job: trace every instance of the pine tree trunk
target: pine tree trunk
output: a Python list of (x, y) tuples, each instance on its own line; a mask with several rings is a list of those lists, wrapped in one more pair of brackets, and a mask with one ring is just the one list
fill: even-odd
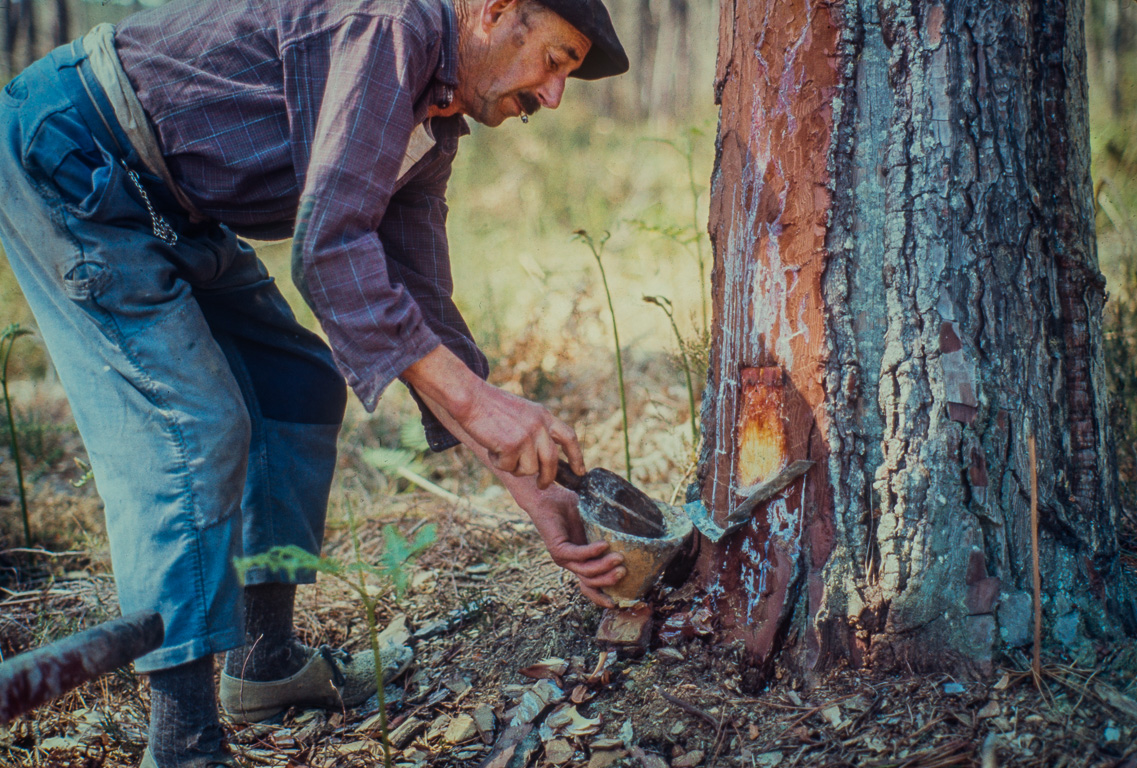
[(1044, 639), (1079, 650), (1092, 638), (1137, 631), (1137, 613), (1118, 559), (1116, 470), (1107, 419), (1101, 328), (1104, 283), (1096, 264), (1087, 121), (1083, 5), (1080, 0), (807, 0), (723, 0), (716, 90), (721, 112), (710, 229), (714, 247), (715, 338), (704, 406), (704, 448), (699, 477), (703, 500), (722, 522), (739, 501), (734, 492), (799, 458), (818, 462), (807, 475), (757, 511), (747, 528), (717, 546), (704, 541), (697, 571), (725, 638), (744, 641), (753, 682), (761, 678), (778, 654), (805, 671), (820, 671), (839, 661), (919, 669), (987, 670), (998, 652), (1032, 642), (1029, 434), (1038, 440)]

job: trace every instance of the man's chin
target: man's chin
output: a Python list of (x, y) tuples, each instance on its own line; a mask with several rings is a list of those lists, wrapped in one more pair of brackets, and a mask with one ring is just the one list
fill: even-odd
[(497, 110), (484, 114), (467, 114), (467, 117), (482, 125), (489, 127), (496, 127), (501, 125), (508, 116)]

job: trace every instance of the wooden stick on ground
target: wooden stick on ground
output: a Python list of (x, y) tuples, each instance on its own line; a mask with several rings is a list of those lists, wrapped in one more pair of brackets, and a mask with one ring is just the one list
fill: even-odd
[(1038, 479), (1035, 436), (1031, 434), (1028, 438), (1031, 482), (1031, 528), (1033, 575), (1034, 638), (1032, 671), (1036, 688), (1041, 685), (1041, 662), (1040, 658), (1041, 642), (1041, 603), (1039, 539), (1038, 530), (1039, 525), (1038, 510)]

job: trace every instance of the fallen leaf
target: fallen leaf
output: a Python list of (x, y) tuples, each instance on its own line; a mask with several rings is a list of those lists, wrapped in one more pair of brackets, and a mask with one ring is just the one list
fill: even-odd
[(80, 744), (77, 739), (56, 736), (45, 739), (38, 744), (39, 748), (45, 750), (57, 750), (77, 748)]
[(472, 689), (470, 682), (460, 674), (455, 672), (443, 680), (443, 685), (454, 694), (457, 700), (459, 700)]
[(567, 672), (569, 665), (566, 660), (554, 657), (549, 657), (535, 664), (519, 670), (521, 675), (534, 679), (546, 679), (553, 680), (559, 683), (562, 676)]
[(427, 741), (433, 741), (442, 735), (446, 730), (449, 724), (450, 716), (446, 714), (440, 714), (429, 724), (425, 737)]
[(783, 756), (781, 752), (768, 752), (754, 756), (754, 764), (763, 768), (772, 768), (780, 764), (783, 760)]
[(614, 750), (623, 746), (623, 741), (618, 738), (604, 737), (593, 741), (589, 745), (592, 750)]
[(592, 735), (599, 732), (601, 725), (601, 718), (590, 719), (579, 713), (575, 706), (566, 706), (552, 713), (546, 720), (546, 725), (559, 735), (578, 738)]
[(635, 741), (634, 728), (631, 720), (628, 718), (622, 726), (619, 733), (619, 737), (621, 741), (626, 747), (631, 748)]
[(672, 768), (694, 768), (702, 764), (705, 756), (704, 750), (693, 750), (674, 760), (671, 764)]
[(545, 680), (540, 680), (525, 693), (518, 704), (509, 714), (509, 722), (511, 727), (532, 722), (551, 704), (561, 701), (564, 697), (563, 691), (551, 681)]
[(407, 618), (405, 614), (399, 614), (392, 619), (387, 626), (378, 636), (380, 648), (384, 648), (389, 645), (402, 646), (407, 644), (411, 638), (411, 634), (406, 624)]
[(373, 715), (364, 720), (361, 724), (354, 728), (353, 732), (359, 734), (367, 734), (380, 727), (382, 723), (384, 713), (379, 712)]
[(489, 758), (482, 764), (481, 768), (505, 768), (510, 764), (527, 766), (530, 758), (533, 753), (540, 745), (534, 726), (529, 723), (508, 728), (501, 736), (496, 744)]
[(492, 743), (493, 734), (496, 726), (496, 718), (493, 709), (487, 704), (480, 704), (473, 712), (473, 718), (476, 726), (482, 739), (483, 743), (488, 744)]
[[(383, 750), (378, 743), (370, 739), (358, 739), (338, 745), (333, 750), (339, 754), (349, 754), (364, 751), (370, 751), (379, 753)], [(267, 756), (270, 758), (274, 755), (270, 751)]]
[(991, 701), (978, 711), (977, 716), (980, 718), (989, 718), (997, 716), (1001, 713), (1001, 707), (996, 701)]
[(841, 711), (838, 705), (834, 704), (822, 710), (821, 714), (830, 725), (831, 727), (836, 728), (842, 723), (843, 719)]
[(629, 750), (638, 760), (642, 768), (668, 768), (667, 761), (660, 756), (652, 753), (648, 753), (637, 747)]
[(993, 686), (995, 690), (1000, 691), (1004, 690), (1009, 687), (1010, 683), (1010, 677), (1009, 673), (1004, 672), (999, 681)]
[(627, 753), (622, 749), (606, 749), (602, 750), (595, 750), (590, 759), (587, 768), (607, 768), (625, 757)]
[(551, 763), (555, 765), (562, 765), (572, 759), (576, 749), (567, 741), (563, 739), (553, 739), (545, 744), (545, 758)]
[(570, 701), (577, 705), (582, 704), (592, 698), (592, 695), (584, 684), (575, 686), (570, 696)]
[(447, 726), (443, 738), (444, 741), (449, 744), (459, 744), (470, 740), (477, 736), (477, 727), (473, 718), (468, 715), (460, 715), (453, 718)]

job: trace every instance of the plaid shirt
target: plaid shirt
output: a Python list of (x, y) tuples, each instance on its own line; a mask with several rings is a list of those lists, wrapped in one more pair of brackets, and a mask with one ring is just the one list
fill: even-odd
[[(115, 42), (121, 62), (150, 118), (173, 178), (200, 211), (247, 237), (273, 239), (293, 236), (293, 276), (327, 335), (341, 371), (369, 411), (387, 386), (408, 366), (443, 342), (483, 378), (488, 366), (453, 302), (446, 225), (445, 191), (459, 137), (469, 130), (461, 116), (429, 121), (436, 144), (403, 175), (399, 174), (411, 135), (432, 105), (448, 106), (457, 77), (457, 23), (450, 0), (177, 0), (169, 5), (130, 16), (117, 27)], [(436, 451), (456, 443), (424, 407), (424, 426)]]

